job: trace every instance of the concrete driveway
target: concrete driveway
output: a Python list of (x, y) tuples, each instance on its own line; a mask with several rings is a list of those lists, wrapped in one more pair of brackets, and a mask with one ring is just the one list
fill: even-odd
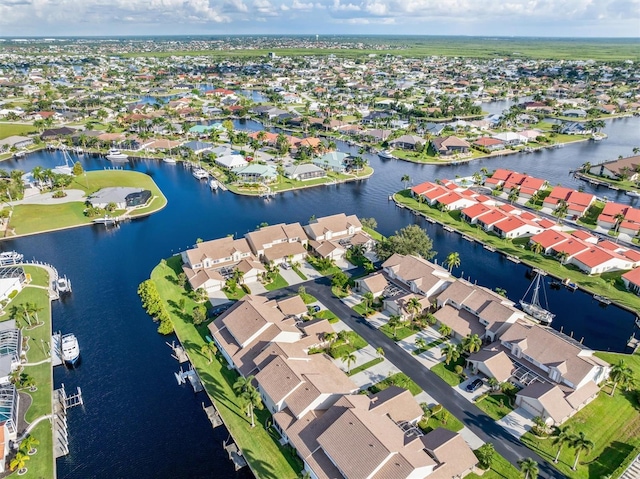
[[(475, 398), (489, 391), (490, 387), (486, 383), (485, 378), (479, 375), (472, 375), (466, 380), (456, 387), (456, 391), (462, 396), (469, 401), (473, 403)], [(476, 379), (483, 379), (483, 384), (476, 391), (472, 392), (467, 391), (466, 386)]]
[(224, 304), (230, 302), (230, 301), (227, 297), (223, 291), (214, 291), (216, 292), (209, 293), (209, 300), (212, 306), (216, 306)]
[(285, 280), (289, 285), (295, 285), (300, 283), (305, 282), (292, 268), (286, 269), (280, 266), (280, 274)]
[(495, 423), (506, 429), (505, 430), (510, 434), (516, 438), (519, 439), (528, 431), (532, 428), (534, 415), (520, 407), (516, 409)]

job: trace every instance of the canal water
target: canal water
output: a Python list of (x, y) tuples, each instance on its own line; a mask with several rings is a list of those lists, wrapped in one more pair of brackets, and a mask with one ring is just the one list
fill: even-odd
[[(410, 214), (388, 202), (388, 195), (402, 187), (401, 177), (407, 173), (413, 182), (470, 175), (481, 168), (505, 167), (549, 179), (552, 184), (560, 183), (626, 202), (631, 198), (588, 186), (574, 179), (567, 173), (587, 161), (594, 163), (628, 154), (639, 144), (640, 118), (609, 121), (606, 131), (610, 139), (598, 143), (586, 142), (533, 154), (519, 154), (449, 167), (417, 165), (399, 161), (382, 161), (371, 155), (367, 157), (376, 171), (373, 177), (363, 181), (286, 193), (270, 201), (234, 195), (228, 192), (211, 192), (204, 182), (198, 182), (182, 166), (147, 160), (127, 163), (125, 167), (150, 174), (169, 200), (166, 208), (154, 215), (113, 229), (91, 226), (1, 242), (0, 250), (17, 250), (26, 256), (51, 263), (73, 281), (74, 294), (53, 306), (54, 329), (77, 334), (82, 352), (82, 363), (76, 371), (57, 368), (53, 376), (57, 387), (62, 382), (69, 390), (81, 386), (86, 406), (70, 410), (70, 455), (58, 460), (58, 478), (247, 478), (248, 471), (234, 472), (221, 446), (228, 433), (221, 428), (213, 431), (202, 409), (203, 395), (194, 395), (188, 386), (178, 386), (173, 376), (179, 367), (165, 341), (173, 339), (157, 335), (155, 325), (142, 309), (135, 290), (160, 260), (193, 245), (197, 238), (210, 239), (232, 234), (238, 237), (256, 228), (260, 223), (307, 222), (312, 215), (321, 216), (341, 212), (376, 218), (381, 233), (387, 235), (415, 221), (431, 235), (440, 263), (450, 251), (460, 252), (461, 265), (457, 272), (489, 288), (502, 287), (513, 301), (520, 300), (529, 284), (525, 268)], [(633, 315), (614, 306), (603, 308), (586, 293), (548, 290), (550, 308), (556, 315), (553, 325), (596, 349), (622, 351), (634, 329)], [(49, 168), (64, 163), (59, 153), (40, 152), (21, 160), (4, 162), (1, 167), (29, 170), (38, 164)], [(112, 165), (100, 157), (79, 156), (86, 170), (102, 169)], [(339, 149), (356, 153), (358, 149), (339, 142)], [(254, 123), (237, 123), (238, 128), (255, 129)]]

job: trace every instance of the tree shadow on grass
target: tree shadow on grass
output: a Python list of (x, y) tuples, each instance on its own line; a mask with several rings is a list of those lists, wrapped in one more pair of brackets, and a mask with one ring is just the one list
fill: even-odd
[(171, 275), (165, 275), (164, 279), (173, 284), (176, 285), (178, 284), (177, 278), (175, 276)]
[(259, 459), (252, 449), (248, 448), (241, 450), (247, 462), (251, 464), (251, 467), (258, 477), (265, 479), (282, 479), (278, 475), (273, 466), (269, 463), (261, 459)]
[(630, 444), (626, 444), (618, 441), (613, 441), (610, 445), (606, 447), (598, 457), (587, 463), (582, 463), (588, 466), (589, 472), (589, 477), (604, 477), (612, 473), (629, 455), (634, 449)]

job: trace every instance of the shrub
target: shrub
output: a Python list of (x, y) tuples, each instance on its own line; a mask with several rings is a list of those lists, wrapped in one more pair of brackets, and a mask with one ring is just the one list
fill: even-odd
[(15, 297), (18, 293), (18, 291), (17, 290), (13, 290), (8, 296), (9, 300), (10, 299), (16, 298)]
[(464, 369), (463, 368), (461, 365), (456, 365), (454, 369), (455, 369), (456, 374), (461, 375), (462, 375)]
[(61, 190), (57, 190), (59, 191), (55, 191), (52, 195), (52, 198), (63, 198), (67, 196), (67, 193)]

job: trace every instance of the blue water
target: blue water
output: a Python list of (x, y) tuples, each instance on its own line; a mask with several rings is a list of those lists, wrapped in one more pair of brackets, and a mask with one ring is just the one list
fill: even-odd
[[(607, 125), (608, 140), (599, 143), (587, 142), (534, 154), (516, 155), (450, 167), (425, 166), (367, 156), (377, 172), (367, 181), (286, 193), (270, 201), (233, 195), (228, 192), (212, 193), (204, 182), (197, 182), (183, 167), (150, 160), (130, 162), (125, 167), (150, 174), (169, 200), (166, 208), (150, 217), (125, 224), (116, 230), (93, 226), (4, 241), (0, 249), (24, 252), (25, 257), (50, 262), (73, 281), (73, 295), (53, 306), (54, 329), (77, 334), (82, 352), (82, 365), (76, 370), (55, 369), (54, 379), (57, 386), (63, 382), (69, 390), (81, 385), (85, 400), (85, 409), (75, 408), (70, 411), (70, 455), (58, 461), (58, 478), (211, 478), (251, 477), (245, 470), (236, 475), (220, 445), (228, 433), (221, 428), (213, 432), (202, 409), (203, 395), (194, 395), (189, 386), (177, 386), (173, 374), (179, 367), (164, 342), (170, 338), (158, 336), (155, 325), (142, 309), (135, 290), (160, 260), (191, 246), (197, 238), (215, 238), (230, 234), (241, 236), (263, 222), (307, 222), (310, 217), (344, 212), (377, 219), (380, 232), (387, 235), (415, 221), (431, 235), (440, 262), (452, 251), (460, 252), (461, 264), (458, 272), (484, 286), (505, 288), (511, 300), (520, 300), (529, 284), (524, 268), (418, 218), (388, 202), (388, 195), (402, 187), (401, 177), (407, 173), (414, 182), (469, 175), (481, 168), (509, 167), (576, 188), (583, 185), (567, 173), (587, 160), (593, 163), (629, 154), (638, 141), (640, 118), (615, 120)], [(634, 328), (633, 315), (613, 306), (602, 308), (588, 294), (548, 290), (550, 309), (557, 315), (553, 325), (596, 349), (622, 351)], [(22, 160), (4, 162), (2, 167), (28, 170), (37, 165), (51, 167), (64, 162), (59, 153), (40, 152)], [(111, 166), (104, 159), (81, 155), (80, 160), (88, 170)], [(245, 122), (243, 128), (260, 128), (256, 122)], [(613, 196), (586, 185), (586, 190)], [(339, 148), (347, 151), (351, 148), (340, 141)], [(630, 198), (620, 194), (616, 199), (628, 202)]]

